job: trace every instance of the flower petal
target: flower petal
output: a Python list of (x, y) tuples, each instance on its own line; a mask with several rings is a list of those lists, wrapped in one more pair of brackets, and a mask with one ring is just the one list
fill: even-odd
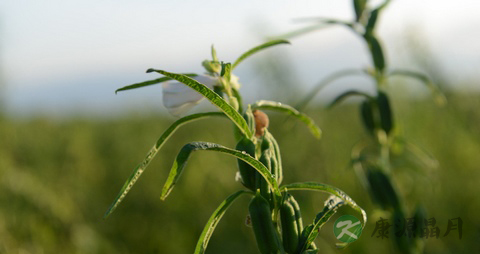
[(235, 89), (238, 90), (240, 89), (241, 85), (239, 82), (239, 80), (238, 76), (231, 74), (230, 81), (231, 86)]

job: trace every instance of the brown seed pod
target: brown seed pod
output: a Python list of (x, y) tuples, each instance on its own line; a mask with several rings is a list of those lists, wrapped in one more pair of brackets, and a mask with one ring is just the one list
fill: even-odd
[(253, 113), (255, 121), (255, 133), (256, 137), (260, 137), (263, 136), (264, 132), (265, 129), (268, 128), (269, 123), (269, 119), (267, 115), (263, 112), (259, 110), (254, 110)]

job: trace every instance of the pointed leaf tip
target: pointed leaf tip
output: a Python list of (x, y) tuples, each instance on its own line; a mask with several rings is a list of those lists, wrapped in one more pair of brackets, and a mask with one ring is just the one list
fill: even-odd
[(262, 50), (276, 45), (283, 44), (292, 44), (288, 41), (283, 39), (279, 39), (277, 40), (272, 40), (257, 46), (251, 49), (244, 53), (236, 60), (232, 66), (232, 70), (233, 69), (241, 62), (248, 57)]
[[(147, 167), (163, 145), (176, 130), (181, 126), (192, 121), (198, 120), (204, 118), (216, 116), (217, 117), (226, 117), (225, 113), (219, 112), (209, 112), (205, 113), (200, 113), (187, 116), (179, 119), (175, 122), (168, 128), (163, 133), (150, 150), (147, 154), (144, 159), (133, 171), (130, 176), (126, 181), (113, 203), (110, 206), (104, 216), (105, 219), (111, 214), (112, 214), (128, 193)], [(162, 200), (166, 199), (166, 195), (162, 196)]]
[(150, 68), (146, 70), (146, 74), (147, 73), (155, 72), (155, 69), (151, 68)]

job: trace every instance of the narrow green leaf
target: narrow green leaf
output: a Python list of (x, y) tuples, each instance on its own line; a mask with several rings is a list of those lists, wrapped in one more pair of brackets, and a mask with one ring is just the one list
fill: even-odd
[(144, 159), (134, 170), (123, 186), (116, 198), (107, 211), (104, 216), (104, 218), (108, 217), (118, 206), (121, 201), (122, 201), (152, 160), (163, 145), (174, 132), (181, 126), (187, 123), (197, 120), (209, 117), (226, 117), (222, 112), (209, 112), (207, 113), (203, 113), (193, 114), (179, 119), (175, 122), (166, 130), (163, 133), (152, 148), (151, 148)]
[(401, 69), (390, 71), (389, 76), (401, 76), (410, 77), (418, 80), (425, 84), (431, 91), (435, 97), (435, 99), (438, 105), (442, 106), (446, 103), (446, 99), (444, 95), (441, 91), (439, 87), (426, 75), (422, 73), (414, 71)]
[(389, 74), (389, 76), (394, 76), (396, 75), (409, 77), (417, 79), (427, 85), (431, 84), (432, 83), (430, 78), (426, 75), (422, 73), (414, 71), (401, 69), (394, 69), (396, 70), (392, 70)]
[(380, 43), (377, 39), (377, 38), (373, 36), (369, 36), (367, 40), (368, 40), (369, 47), (371, 52), (374, 65), (377, 70), (382, 74), (385, 68), (385, 60), (382, 48)]
[(325, 192), (338, 197), (344, 201), (351, 207), (358, 212), (362, 214), (363, 222), (363, 227), (367, 220), (366, 212), (359, 206), (345, 193), (339, 189), (335, 187), (328, 185), (319, 183), (311, 182), (305, 182), (303, 183), (295, 183), (289, 184), (282, 186), (280, 190), (282, 191), (286, 190), (290, 191), (299, 190), (305, 190)]
[[(328, 185), (319, 183), (311, 182), (305, 182), (303, 183), (295, 183), (289, 184), (282, 186), (280, 190), (282, 191), (289, 190), (287, 191), (299, 190), (303, 190), (318, 191), (328, 193), (335, 196), (339, 198), (353, 209), (358, 212), (362, 214), (362, 230), (365, 226), (367, 221), (367, 216), (365, 211), (361, 207), (356, 204), (357, 203), (345, 193), (339, 189), (335, 187)], [(340, 244), (340, 243), (336, 245), (339, 248), (344, 248), (349, 244)]]
[(335, 214), (339, 207), (345, 205), (345, 201), (335, 196), (330, 196), (325, 202), (324, 208), (321, 212), (317, 214), (316, 218), (314, 220), (313, 227), (308, 228), (308, 230), (305, 234), (306, 238), (303, 242), (303, 246), (302, 251), (309, 247), (311, 243), (315, 240), (318, 235), (320, 230), (331, 217)]
[(168, 72), (161, 70), (156, 70), (152, 69), (149, 71), (154, 71), (162, 74), (166, 76), (174, 79), (190, 87), (195, 90), (209, 100), (213, 104), (216, 106), (227, 115), (247, 137), (250, 138), (254, 135), (250, 130), (244, 118), (229, 104), (225, 100), (212, 90), (203, 84), (199, 83), (199, 82), (184, 75), (173, 73)]
[(304, 109), (311, 100), (318, 94), (320, 90), (332, 82), (338, 79), (346, 76), (355, 75), (364, 75), (369, 73), (365, 70), (351, 69), (346, 69), (348, 70), (344, 70), (337, 72), (336, 72), (322, 80), (322, 81), (315, 86), (301, 102), (297, 104), (296, 109), (300, 110)]
[(292, 38), (312, 32), (318, 30), (330, 27), (330, 25), (343, 25), (351, 29), (353, 28), (353, 23), (346, 21), (338, 20), (334, 19), (318, 18), (300, 18), (302, 19), (297, 19), (294, 21), (307, 22), (314, 22), (318, 23), (298, 29), (282, 34), (278, 36), (269, 37), (269, 39), (288, 39)]
[(368, 0), (353, 0), (354, 8), (356, 16), (356, 20), (359, 21), (365, 8), (367, 1)]
[[(134, 89), (152, 85), (172, 80), (172, 78), (167, 77), (163, 77), (161, 78), (155, 79), (133, 84), (131, 85), (125, 86), (116, 90), (115, 93), (122, 91)], [(199, 76), (197, 74), (191, 73), (185, 73), (187, 74), (182, 74), (191, 77)]]
[(320, 138), (321, 134), (321, 131), (319, 127), (315, 124), (314, 120), (309, 117), (306, 115), (298, 111), (294, 108), (288, 105), (277, 102), (271, 101), (261, 100), (252, 105), (252, 110), (259, 109), (273, 110), (285, 113), (289, 115), (291, 115), (295, 117), (306, 124), (309, 128), (312, 133), (315, 137)]
[(371, 98), (371, 96), (363, 92), (355, 90), (350, 90), (341, 94), (334, 99), (333, 102), (330, 103), (328, 107), (331, 108), (339, 103), (345, 99), (350, 96), (354, 96), (356, 95), (363, 96), (367, 98)]
[(295, 21), (300, 22), (316, 22), (321, 24), (334, 25), (344, 25), (350, 28), (354, 27), (353, 26), (353, 23), (348, 21), (341, 20), (329, 18), (317, 17), (308, 17), (306, 18), (301, 18), (295, 19)]
[(231, 195), (221, 203), (211, 216), (208, 221), (204, 228), (200, 237), (198, 240), (194, 254), (200, 254), (205, 253), (208, 243), (216, 227), (220, 221), (227, 210), (235, 200), (243, 194), (249, 194), (254, 195), (251, 191), (240, 190)]
[(276, 45), (283, 44), (290, 44), (290, 42), (286, 40), (280, 39), (278, 40), (273, 40), (260, 45), (253, 48), (249, 50), (240, 56), (234, 63), (232, 67), (233, 70), (240, 62), (241, 62), (245, 59), (253, 54), (258, 52), (262, 50)]
[(375, 115), (373, 110), (374, 108), (373, 100), (368, 99), (363, 101), (360, 107), (360, 112), (363, 124), (366, 129), (368, 133), (373, 135), (375, 133), (376, 123), (374, 115)]
[(329, 25), (323, 24), (316, 24), (308, 26), (298, 29), (276, 36), (269, 37), (269, 39), (273, 40), (280, 39), (289, 39), (303, 35), (314, 31), (329, 27)]
[(425, 150), (413, 144), (414, 143), (407, 142), (406, 144), (406, 148), (404, 152), (405, 152), (407, 156), (410, 156), (415, 160), (422, 165), (423, 168), (427, 168), (434, 169), (438, 167), (439, 163), (436, 158)]
[(390, 0), (386, 0), (376, 8), (370, 12), (370, 16), (367, 23), (366, 28), (365, 34), (372, 34), (374, 30), (378, 20), (378, 16), (379, 16), (381, 11), (390, 3)]
[(397, 192), (398, 193), (393, 185), (390, 177), (381, 171), (383, 170), (376, 166), (369, 166), (367, 170), (367, 177), (371, 194), (374, 198), (374, 201), (380, 205), (384, 209), (399, 209), (401, 205)]
[(185, 145), (178, 154), (176, 159), (171, 169), (168, 177), (162, 191), (161, 198), (164, 201), (172, 190), (182, 173), (192, 152), (197, 151), (214, 151), (223, 153), (228, 154), (244, 161), (249, 164), (259, 172), (264, 178), (269, 185), (274, 191), (276, 196), (281, 198), (281, 194), (276, 181), (274, 177), (268, 169), (260, 162), (251, 156), (244, 152), (239, 151), (222, 146), (218, 144), (206, 142), (192, 142)]
[(375, 29), (376, 24), (378, 19), (379, 9), (374, 9), (370, 14), (370, 16), (368, 20), (367, 24), (365, 28), (366, 31), (364, 32), (367, 34), (372, 34), (374, 29)]
[(394, 123), (393, 116), (390, 104), (388, 97), (385, 92), (379, 91), (378, 94), (377, 99), (377, 103), (379, 111), (380, 121), (381, 128), (387, 133), (385, 134), (389, 134), (390, 132), (394, 127)]

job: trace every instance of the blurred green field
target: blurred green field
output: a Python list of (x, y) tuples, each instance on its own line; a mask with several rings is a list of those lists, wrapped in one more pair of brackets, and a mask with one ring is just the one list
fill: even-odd
[[(215, 153), (199, 152), (194, 154), (176, 188), (165, 202), (160, 201), (159, 196), (168, 171), (179, 149), (186, 143), (192, 141), (210, 141), (234, 147), (230, 123), (224, 119), (202, 120), (181, 128), (167, 143), (114, 214), (107, 221), (101, 218), (136, 164), (140, 162), (162, 132), (174, 119), (153, 114), (147, 116), (131, 115), (118, 119), (102, 120), (79, 118), (56, 120), (41, 117), (26, 120), (0, 117), (0, 253), (192, 253), (198, 238), (211, 213), (224, 198), (243, 186), (235, 181), (236, 163), (232, 157)], [(449, 236), (426, 240), (426, 253), (480, 253), (480, 215), (480, 202), (478, 195), (480, 188), (480, 96), (476, 94), (448, 93), (449, 104), (442, 108), (435, 107), (430, 100), (395, 100), (394, 107), (405, 137), (428, 151), (439, 160), (439, 167), (434, 170), (414, 170), (400, 167), (395, 173), (400, 189), (410, 204), (424, 203), (430, 217), (435, 217), (443, 235), (449, 219), (460, 217), (463, 221), (463, 236), (460, 240), (455, 230)], [(285, 173), (284, 184), (299, 181), (315, 181), (330, 184), (342, 189), (367, 211), (370, 220), (361, 238), (343, 252), (334, 248), (333, 221), (342, 214), (355, 214), (348, 208), (343, 208), (323, 229), (317, 243), (321, 253), (393, 253), (391, 241), (370, 236), (381, 214), (375, 208), (349, 166), (350, 151), (355, 142), (365, 135), (357, 115), (357, 107), (353, 104), (345, 104), (332, 110), (309, 108), (308, 112), (322, 128), (324, 134), (321, 140), (314, 140), (305, 127), (276, 114), (271, 114), (271, 130), (281, 146)], [(257, 253), (252, 229), (245, 225), (248, 201), (246, 197), (234, 204), (221, 221), (211, 240), (207, 253)], [(322, 207), (327, 195), (316, 193), (296, 193), (304, 214), (304, 221), (310, 221)]]

